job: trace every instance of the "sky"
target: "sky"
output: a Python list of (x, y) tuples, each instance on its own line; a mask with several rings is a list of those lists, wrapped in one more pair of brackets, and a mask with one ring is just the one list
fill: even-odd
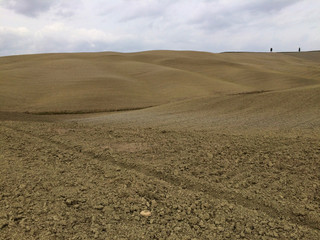
[(303, 51), (320, 50), (320, 0), (314, 0), (151, 0), (0, 0), (0, 56), (55, 52), (97, 52), (104, 51), (133, 52), (151, 50), (191, 50), (213, 52), (236, 51), (268, 51), (271, 47), (276, 51), (296, 51), (300, 46)]

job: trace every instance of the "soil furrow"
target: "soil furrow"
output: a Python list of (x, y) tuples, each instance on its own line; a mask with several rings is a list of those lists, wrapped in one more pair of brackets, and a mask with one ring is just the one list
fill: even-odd
[[(187, 176), (179, 177), (164, 173), (165, 172), (159, 172), (146, 165), (122, 161), (117, 160), (110, 155), (103, 155), (90, 151), (77, 151), (77, 154), (83, 155), (87, 158), (103, 161), (105, 161), (119, 167), (129, 170), (133, 170), (143, 174), (143, 175), (157, 179), (168, 183), (173, 186), (190, 190), (196, 193), (199, 192), (206, 194), (212, 198), (225, 200), (231, 203), (242, 206), (249, 209), (263, 212), (274, 219), (283, 218), (292, 223), (311, 228), (317, 231), (320, 231), (320, 224), (318, 221), (311, 219), (306, 216), (303, 217), (297, 214), (295, 214), (289, 209), (283, 207), (271, 206), (266, 202), (261, 199), (248, 198), (239, 193), (231, 192), (230, 190), (222, 189), (220, 185), (218, 189), (201, 181), (194, 177)], [(16, 128), (6, 126), (6, 127), (18, 132), (49, 142), (56, 145), (60, 148), (74, 151), (75, 149), (71, 146), (64, 143), (41, 136)], [(98, 162), (94, 163), (98, 165)]]

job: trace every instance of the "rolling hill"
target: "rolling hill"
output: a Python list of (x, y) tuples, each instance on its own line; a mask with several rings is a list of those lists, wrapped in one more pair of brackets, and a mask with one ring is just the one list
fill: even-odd
[(47, 54), (0, 57), (0, 239), (217, 239), (320, 239), (320, 64), (320, 52), (282, 53), (214, 53), (183, 51), (149, 51), (134, 53), (116, 53), (112, 52), (94, 53)]
[(161, 124), (174, 124), (183, 122), (190, 126), (253, 126), (257, 127), (282, 126), (290, 127), (305, 126), (311, 127), (319, 126), (320, 80), (319, 52), (285, 53), (224, 53), (216, 54), (203, 52), (181, 51), (149, 51), (133, 53), (117, 53), (113, 52), (91, 53), (47, 54), (0, 57), (0, 112), (24, 112), (48, 114), (63, 113), (88, 113), (143, 109), (139, 111), (120, 113), (113, 115), (93, 116), (92, 120), (105, 120), (129, 123), (137, 122), (145, 124), (149, 122)]

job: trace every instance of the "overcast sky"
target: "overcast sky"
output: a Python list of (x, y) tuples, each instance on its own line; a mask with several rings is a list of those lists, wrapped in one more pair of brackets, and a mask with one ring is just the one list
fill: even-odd
[(268, 51), (271, 46), (276, 51), (296, 51), (299, 46), (304, 50), (313, 50), (320, 49), (320, 0), (314, 0), (0, 0), (0, 56), (18, 54), (53, 52), (119, 51), (128, 52), (158, 49), (187, 50), (194, 50), (215, 52), (232, 51)]

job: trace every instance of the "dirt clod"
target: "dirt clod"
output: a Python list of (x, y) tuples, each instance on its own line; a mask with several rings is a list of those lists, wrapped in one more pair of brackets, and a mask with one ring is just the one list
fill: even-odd
[(141, 216), (146, 217), (150, 217), (151, 215), (151, 211), (147, 210), (142, 210), (140, 213)]

